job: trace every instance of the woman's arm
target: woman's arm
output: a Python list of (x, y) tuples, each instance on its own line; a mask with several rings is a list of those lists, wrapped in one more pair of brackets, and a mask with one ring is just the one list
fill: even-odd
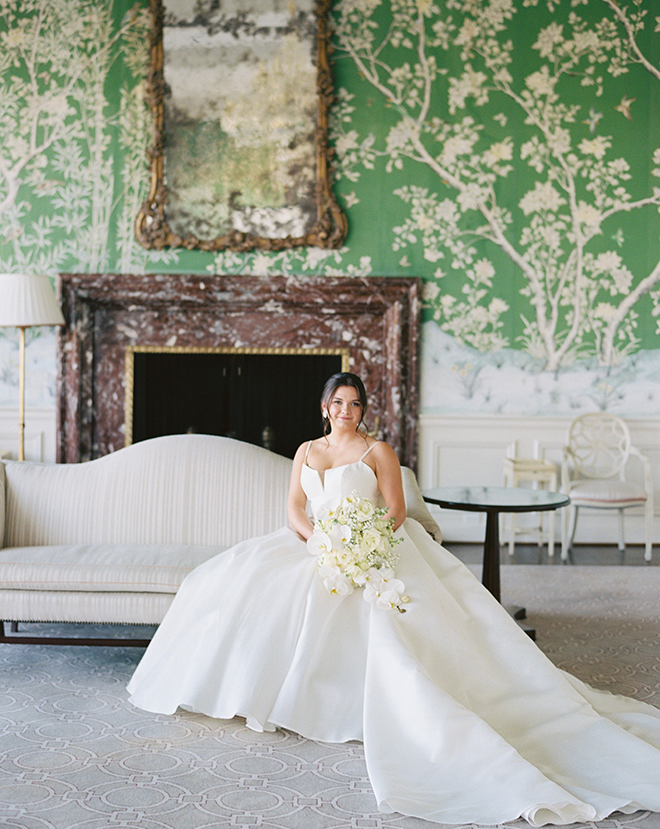
[(375, 472), (377, 477), (379, 489), (385, 501), (389, 517), (394, 518), (394, 529), (398, 528), (406, 518), (406, 509), (402, 483), (400, 463), (393, 449), (386, 442), (379, 442), (372, 450), (371, 455), (375, 463)]
[(299, 447), (294, 457), (287, 503), (287, 512), (289, 521), (293, 528), (306, 540), (312, 535), (313, 525), (306, 511), (307, 498), (301, 486), (301, 473), (307, 447), (306, 443)]

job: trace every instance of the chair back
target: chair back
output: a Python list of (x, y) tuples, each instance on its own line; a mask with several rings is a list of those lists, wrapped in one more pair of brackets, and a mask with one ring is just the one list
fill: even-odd
[(596, 479), (611, 478), (622, 473), (630, 454), (631, 438), (627, 425), (620, 417), (606, 413), (590, 413), (581, 416), (574, 420), (569, 428), (567, 440), (567, 448), (572, 458), (575, 473), (584, 477)]

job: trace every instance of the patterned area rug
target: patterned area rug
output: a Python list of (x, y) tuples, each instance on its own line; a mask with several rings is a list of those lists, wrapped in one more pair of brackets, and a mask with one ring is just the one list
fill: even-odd
[[(396, 815), (379, 815), (369, 784), (360, 743), (337, 745), (310, 741), (288, 732), (258, 735), (246, 728), (242, 720), (219, 721), (186, 712), (168, 717), (141, 712), (127, 703), (125, 686), (142, 653), (140, 649), (1, 645), (0, 650), (0, 828), (35, 829), (206, 829), (235, 826), (278, 829), (431, 829), (438, 824)], [(660, 568), (624, 567), (553, 567), (515, 565), (502, 567), (503, 603), (525, 604), (538, 644), (557, 665), (600, 688), (640, 698), (660, 706), (660, 624), (657, 611), (660, 592)], [(606, 829), (660, 829), (660, 815), (641, 812), (629, 817), (618, 816), (594, 825)], [(79, 635), (108, 635), (108, 629), (79, 628)], [(52, 626), (30, 626), (34, 629), (52, 630)], [(523, 821), (506, 825), (523, 828)]]

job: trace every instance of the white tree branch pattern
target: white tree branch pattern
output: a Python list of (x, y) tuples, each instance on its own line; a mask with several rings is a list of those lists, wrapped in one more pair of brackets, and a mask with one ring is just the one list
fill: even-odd
[[(649, 25), (646, 0), (634, 0), (628, 5), (601, 0), (604, 16), (596, 21), (580, 12), (585, 0), (559, 4), (558, 0), (449, 0), (441, 5), (428, 0), (392, 0), (389, 24), (380, 0), (344, 0), (335, 11), (337, 54), (347, 56), (395, 115), (395, 122), (380, 147), (372, 134), (362, 138), (351, 126), (351, 96), (341, 92), (333, 124), (342, 175), (354, 181), (379, 158), (386, 159), (385, 171), (402, 170), (405, 162), (424, 166), (437, 180), (433, 187), (406, 185), (395, 191), (410, 207), (409, 217), (395, 230), (394, 250), (421, 244), (426, 261), (442, 262), (465, 277), (462, 286), (452, 289), (441, 267), (427, 286), (427, 300), (443, 330), (484, 351), (510, 344), (501, 332), (509, 306), (494, 282), (497, 256), (505, 255), (525, 280), (521, 292), (529, 301), (518, 340), (551, 371), (569, 364), (579, 355), (594, 353), (602, 366), (612, 366), (637, 347), (637, 304), (660, 283), (660, 261), (645, 274), (633, 271), (619, 250), (604, 242), (604, 224), (610, 232), (625, 215), (659, 208), (660, 187), (641, 195), (634, 192), (630, 164), (623, 155), (615, 155), (613, 138), (597, 131), (603, 114), (572, 100), (600, 97), (609, 81), (640, 67), (658, 82), (660, 70), (645, 56), (640, 43)], [(533, 58), (516, 62), (515, 27), (536, 27), (537, 36), (531, 48), (538, 68), (525, 74)], [(516, 204), (505, 196), (515, 173), (525, 187)], [(530, 11), (545, 4), (551, 17), (546, 25), (539, 24)], [(501, 125), (501, 139), (489, 140), (488, 118)], [(628, 119), (633, 98), (624, 97), (615, 109)], [(653, 175), (660, 176), (660, 150), (655, 149)]]
[[(118, 199), (114, 185), (119, 176), (110, 150), (114, 125), (118, 122), (120, 140), (128, 124), (147, 112), (142, 96), (120, 94), (119, 117), (113, 113), (106, 94), (106, 83), (111, 69), (121, 54), (137, 85), (142, 85), (146, 73), (148, 13), (137, 5), (127, 11), (118, 26), (113, 18), (113, 2), (100, 4), (94, 0), (6, 0), (0, 30), (0, 100), (3, 116), (0, 120), (0, 236), (13, 250), (0, 263), (5, 269), (19, 268), (54, 273), (72, 256), (77, 268), (93, 271), (107, 269), (109, 230)], [(143, 154), (148, 134), (145, 118), (141, 119), (141, 143), (135, 143), (125, 158), (127, 174), (133, 173), (135, 157), (144, 168)], [(135, 185), (127, 181), (125, 190), (131, 192)], [(121, 225), (117, 234), (127, 240)], [(133, 215), (128, 224), (132, 238)], [(131, 237), (130, 247), (138, 247)]]

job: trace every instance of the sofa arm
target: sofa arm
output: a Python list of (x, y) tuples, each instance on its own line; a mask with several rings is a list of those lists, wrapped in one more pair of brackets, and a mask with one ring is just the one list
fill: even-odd
[(415, 474), (409, 467), (401, 466), (403, 488), (406, 505), (406, 512), (407, 516), (419, 522), (438, 544), (442, 542), (442, 534), (439, 526), (430, 513), (419, 488)]

